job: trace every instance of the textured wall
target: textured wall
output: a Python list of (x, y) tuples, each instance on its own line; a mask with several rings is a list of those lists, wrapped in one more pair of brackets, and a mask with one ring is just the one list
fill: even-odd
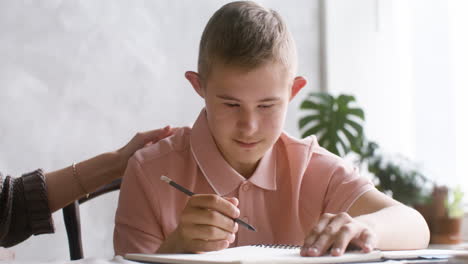
[[(41, 1), (1, 0), (0, 5), (0, 171), (15, 175), (40, 167), (46, 170), (54, 170), (102, 152), (115, 149), (125, 143), (135, 132), (160, 127), (169, 124), (176, 126), (191, 124), (202, 106), (202, 102), (191, 89), (183, 75), (186, 70), (196, 70), (198, 42), (203, 28), (211, 14), (226, 1), (169, 1), (127, 1), (121, 0), (107, 1), (45, 0)], [(286, 128), (292, 135), (297, 135), (298, 103), (306, 92), (319, 89), (318, 34), (318, 1), (299, 0), (295, 1), (266, 0), (260, 2), (279, 11), (285, 18), (297, 41), (300, 59), (299, 72), (308, 78), (310, 83), (302, 94), (291, 105)], [(112, 243), (113, 216), (116, 205), (117, 193), (81, 207), (85, 256), (109, 257), (113, 254)], [(61, 211), (55, 214), (56, 234), (35, 237), (14, 248), (18, 259), (52, 260), (69, 258)]]

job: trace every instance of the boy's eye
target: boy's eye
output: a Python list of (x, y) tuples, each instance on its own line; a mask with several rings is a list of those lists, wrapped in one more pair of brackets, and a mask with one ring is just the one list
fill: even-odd
[(233, 103), (224, 103), (226, 106), (231, 107), (235, 107), (239, 106), (239, 104)]
[(274, 105), (273, 104), (270, 104), (266, 105), (259, 105), (259, 108), (270, 108)]

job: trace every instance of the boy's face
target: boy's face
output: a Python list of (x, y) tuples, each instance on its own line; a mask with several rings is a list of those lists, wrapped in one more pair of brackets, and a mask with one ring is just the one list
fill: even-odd
[(248, 177), (252, 174), (258, 162), (269, 148), (276, 142), (282, 131), (289, 101), (305, 84), (305, 80), (301, 77), (293, 79), (287, 71), (280, 64), (268, 63), (262, 66), (248, 71), (234, 66), (216, 65), (212, 70), (209, 77), (201, 83), (196, 73), (188, 72), (186, 76), (200, 95), (205, 99), (208, 124), (218, 148), (228, 163), (241, 174)]

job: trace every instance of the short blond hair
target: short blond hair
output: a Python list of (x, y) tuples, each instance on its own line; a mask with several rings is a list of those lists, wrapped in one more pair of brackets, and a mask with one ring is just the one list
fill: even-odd
[(219, 63), (236, 66), (248, 69), (252, 69), (263, 65), (268, 62), (277, 62), (281, 64), (293, 75), (296, 73), (297, 63), (296, 47), (294, 41), (283, 20), (277, 12), (273, 10), (265, 8), (254, 2), (250, 1), (239, 1), (226, 4), (216, 11), (207, 24), (202, 35), (199, 48), (198, 71), (202, 77), (208, 77), (215, 63)]

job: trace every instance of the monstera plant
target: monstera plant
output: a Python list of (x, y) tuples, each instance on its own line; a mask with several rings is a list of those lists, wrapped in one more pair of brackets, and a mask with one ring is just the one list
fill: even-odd
[(363, 110), (356, 105), (355, 98), (350, 95), (340, 95), (336, 96), (326, 93), (311, 93), (305, 98), (300, 107), (304, 115), (299, 121), (299, 127), (303, 136), (316, 135), (321, 146), (342, 157), (350, 152), (357, 154), (358, 158), (356, 165), (373, 175), (376, 188), (405, 204), (412, 206), (421, 212), (429, 224), (431, 232), (431, 243), (448, 244), (459, 243), (461, 239), (460, 225), (464, 214), (462, 201), (463, 193), (460, 189), (453, 189), (450, 197), (447, 186), (436, 186), (435, 182), (426, 177), (414, 163), (402, 156), (389, 155), (383, 152), (378, 143), (365, 138), (363, 130), (364, 116)]
[(354, 96), (348, 95), (340, 95), (336, 96), (326, 93), (321, 92), (319, 93), (312, 93), (304, 99), (300, 107), (307, 114), (299, 120), (299, 126), (302, 132), (302, 138), (311, 135), (316, 135), (321, 146), (338, 155), (343, 156), (352, 151), (358, 156), (357, 165), (374, 175), (376, 182), (376, 186), (379, 190), (389, 194), (394, 198), (406, 204), (411, 205), (425, 202), (427, 198), (426, 184), (427, 180), (417, 169), (412, 166), (402, 166), (411, 162), (400, 162), (405, 159), (388, 159), (380, 149), (378, 144), (365, 138), (363, 130), (364, 116), (363, 110), (357, 106)]
[(328, 93), (318, 92), (311, 93), (305, 98), (300, 107), (307, 114), (299, 120), (299, 127), (302, 133), (302, 137), (306, 137), (310, 135), (316, 135), (321, 146), (340, 156), (345, 156), (349, 151), (359, 152), (362, 147), (364, 135), (363, 134), (364, 111), (360, 108), (351, 104), (356, 101), (354, 96), (341, 94), (336, 97)]

